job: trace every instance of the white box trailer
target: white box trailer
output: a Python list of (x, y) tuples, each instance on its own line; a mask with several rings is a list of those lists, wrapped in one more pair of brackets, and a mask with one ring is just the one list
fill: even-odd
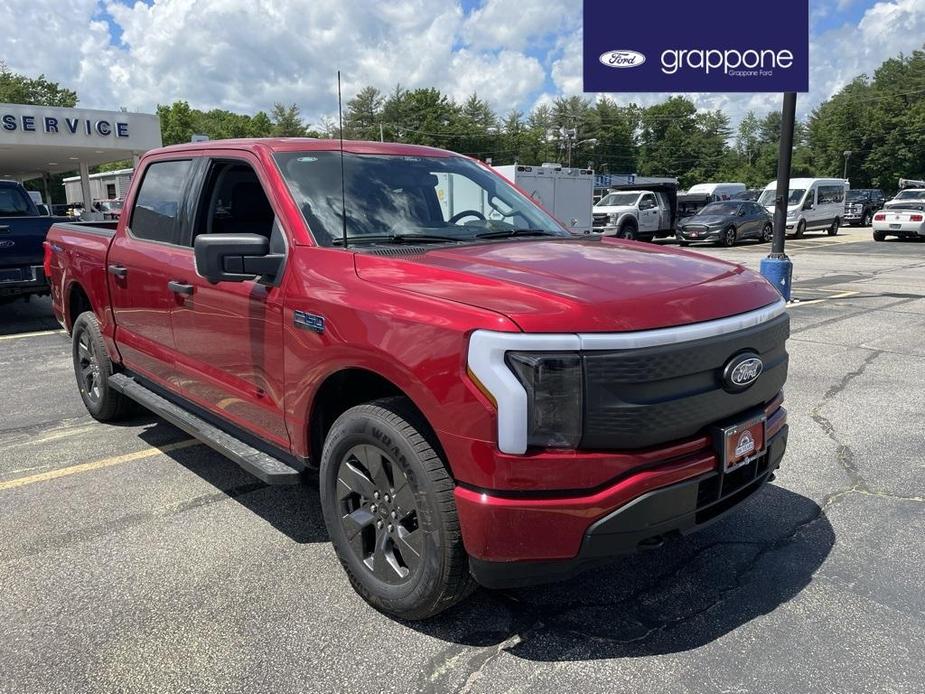
[(563, 167), (556, 164), (545, 164), (541, 166), (515, 165), (494, 166), (493, 169), (518, 186), (550, 212), (569, 230), (576, 233), (590, 233), (593, 225), (592, 209), (595, 179), (593, 170)]

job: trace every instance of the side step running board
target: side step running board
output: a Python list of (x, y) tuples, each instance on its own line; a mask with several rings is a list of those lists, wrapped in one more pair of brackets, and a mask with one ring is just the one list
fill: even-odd
[(199, 440), (236, 463), (245, 470), (269, 485), (284, 485), (299, 484), (301, 475), (298, 470), (282, 461), (247, 444), (164, 398), (125, 375), (116, 373), (107, 380), (111, 387)]

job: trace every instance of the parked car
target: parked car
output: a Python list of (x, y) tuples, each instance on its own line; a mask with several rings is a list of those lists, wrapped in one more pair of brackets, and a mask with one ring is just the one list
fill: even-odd
[(50, 226), (60, 219), (41, 214), (33, 199), (19, 182), (12, 181), (0, 181), (0, 302), (22, 297), (28, 299), (34, 295), (48, 295), (49, 289), (43, 269), (43, 254), (42, 243)]
[(678, 196), (676, 184), (641, 184), (615, 187), (593, 207), (593, 230), (605, 236), (612, 236), (632, 240), (649, 241), (674, 235), (677, 222)]
[(842, 220), (846, 225), (867, 227), (871, 226), (874, 214), (884, 206), (885, 196), (881, 189), (854, 189), (847, 191), (844, 213)]
[(749, 189), (735, 194), (732, 199), (757, 202), (763, 193), (763, 189)]
[[(781, 395), (788, 368), (786, 306), (775, 288), (755, 272), (704, 256), (598, 236), (574, 236), (491, 168), (448, 151), (413, 145), (352, 142), (289, 138), (191, 143), (152, 151), (142, 157), (118, 223), (56, 224), (49, 233), (46, 258), (56, 317), (71, 335), (77, 388), (90, 415), (101, 421), (117, 420), (134, 400), (208, 444), (268, 484), (298, 484), (304, 471), (317, 471), (323, 516), (337, 555), (357, 593), (378, 609), (410, 620), (432, 616), (468, 595), (476, 583), (496, 588), (563, 579), (599, 561), (696, 530), (754, 496), (782, 461), (788, 433)], [(504, 220), (490, 220), (474, 209), (447, 214), (439, 194), (476, 186)]]
[[(786, 220), (786, 230), (793, 233), (796, 238), (801, 238), (807, 230), (826, 230), (829, 236), (836, 235), (840, 227), (841, 219), (844, 215), (844, 202), (848, 184), (843, 179), (811, 179), (805, 178), (789, 180), (788, 209)], [(768, 184), (758, 201), (773, 215), (776, 201), (776, 181)]]
[(677, 236), (682, 247), (694, 242), (713, 242), (717, 245), (732, 247), (738, 240), (753, 239), (765, 242), (770, 241), (773, 235), (773, 219), (765, 208), (754, 202), (731, 200), (711, 203), (694, 216), (682, 221), (678, 229)]
[(925, 238), (925, 189), (906, 188), (898, 193), (896, 197), (886, 203), (883, 209), (874, 215), (873, 222), (873, 238), (877, 241), (883, 241), (889, 236), (920, 239)]

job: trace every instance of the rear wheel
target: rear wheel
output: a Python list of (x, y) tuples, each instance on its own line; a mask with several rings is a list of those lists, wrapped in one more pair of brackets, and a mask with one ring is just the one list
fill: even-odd
[(324, 444), (320, 471), (322, 507), (326, 525), (338, 557), (357, 593), (377, 610), (405, 619), (423, 619), (441, 612), (470, 594), (475, 585), (469, 574), (467, 557), (463, 545), (453, 495), (454, 483), (430, 440), (426, 423), (405, 398), (389, 398), (351, 408), (335, 421)]
[(873, 235), (874, 240), (880, 242), (885, 241), (886, 237), (885, 233), (881, 231), (875, 231), (874, 230)]
[(108, 385), (108, 379), (114, 372), (114, 366), (105, 347), (96, 317), (93, 312), (88, 311), (79, 315), (75, 321), (72, 331), (72, 353), (74, 369), (81, 397), (89, 414), (99, 421), (114, 421), (124, 417), (131, 410), (131, 401)]
[(837, 235), (840, 227), (840, 220), (837, 216), (832, 222), (830, 226), (827, 230), (827, 234), (830, 236), (834, 236)]

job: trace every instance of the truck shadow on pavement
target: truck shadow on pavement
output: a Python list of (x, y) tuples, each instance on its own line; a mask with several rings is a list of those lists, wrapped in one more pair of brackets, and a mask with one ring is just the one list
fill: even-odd
[(61, 328), (52, 312), (50, 299), (46, 297), (34, 297), (28, 302), (20, 298), (11, 300), (0, 298), (0, 335), (8, 335), (57, 329)]
[[(328, 542), (329, 538), (324, 523), (319, 501), (316, 476), (307, 475), (302, 484), (289, 486), (270, 486), (254, 477), (223, 456), (203, 444), (165, 451), (165, 455), (216, 488), (216, 492), (190, 500), (184, 508), (201, 505), (230, 498), (265, 520), (296, 543)], [(157, 423), (140, 433), (139, 437), (151, 446), (161, 447), (168, 443), (189, 438), (182, 432), (152, 415), (150, 420)], [(140, 418), (130, 423), (136, 425), (145, 420)]]
[(634, 657), (681, 652), (704, 646), (793, 599), (808, 584), (835, 544), (835, 532), (819, 505), (808, 498), (770, 484), (738, 510), (698, 533), (645, 553), (628, 556), (563, 583), (535, 588), (504, 591), (479, 591), (473, 598), (428, 622), (407, 624), (411, 628), (453, 644), (433, 662), (435, 674), (440, 670), (439, 658), (473, 654), (506, 652), (525, 659), (540, 661), (566, 661)]

